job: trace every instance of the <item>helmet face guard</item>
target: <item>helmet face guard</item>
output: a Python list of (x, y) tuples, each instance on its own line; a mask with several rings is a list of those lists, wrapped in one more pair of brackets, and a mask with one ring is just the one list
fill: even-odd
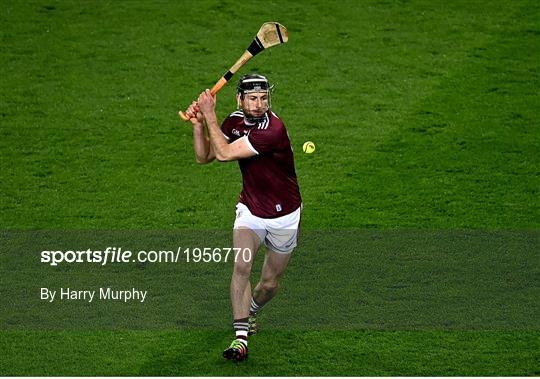
[(267, 108), (264, 113), (270, 109), (271, 105), (271, 91), (274, 86), (270, 86), (267, 78), (261, 75), (255, 74), (250, 74), (244, 76), (239, 80), (237, 88), (237, 92), (241, 101), (244, 102), (244, 107), (239, 102), (238, 106), (242, 108), (245, 117), (248, 122), (259, 122), (264, 118), (264, 114), (260, 116), (256, 116), (250, 113), (250, 109), (246, 109), (245, 105), (245, 98), (246, 94), (266, 92), (267, 96)]

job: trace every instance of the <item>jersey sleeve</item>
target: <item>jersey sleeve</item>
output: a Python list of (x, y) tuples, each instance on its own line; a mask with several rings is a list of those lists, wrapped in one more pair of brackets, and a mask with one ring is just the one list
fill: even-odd
[(222, 122), (221, 126), (221, 130), (226, 139), (229, 140), (232, 138), (231, 132), (232, 130), (231, 121), (231, 117), (229, 116)]
[(269, 153), (269, 152), (283, 150), (287, 144), (288, 138), (285, 129), (282, 124), (278, 124), (268, 129), (253, 129), (248, 135), (249, 141), (254, 149), (260, 154)]

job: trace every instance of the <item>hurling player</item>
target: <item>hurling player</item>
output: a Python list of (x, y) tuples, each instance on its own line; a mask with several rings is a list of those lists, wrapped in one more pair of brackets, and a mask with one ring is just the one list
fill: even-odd
[[(271, 109), (271, 87), (266, 77), (254, 73), (241, 77), (237, 89), (238, 110), (232, 113), (219, 126), (215, 110), (216, 100), (208, 89), (199, 95), (198, 102), (193, 102), (186, 112), (191, 119), (193, 127), (193, 144), (197, 162), (204, 164), (214, 161), (238, 161), (243, 180), (243, 187), (239, 197), (233, 231), (233, 244), (241, 252), (235, 260), (230, 289), (230, 299), (232, 304), (235, 338), (223, 354), (226, 359), (241, 361), (248, 357), (248, 336), (257, 332), (256, 314), (277, 292), (280, 280), (289, 262), (292, 252), (296, 246), (302, 204), (295, 168), (292, 148), (284, 123)], [(252, 291), (250, 277), (255, 256), (262, 243), (267, 247), (260, 280)]]

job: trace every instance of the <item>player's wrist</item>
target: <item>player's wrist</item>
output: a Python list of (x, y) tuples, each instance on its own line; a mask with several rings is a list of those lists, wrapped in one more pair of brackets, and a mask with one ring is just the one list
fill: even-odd
[(204, 123), (195, 122), (197, 123), (192, 123), (192, 125), (194, 133), (199, 134), (203, 134), (204, 132)]
[(212, 112), (211, 114), (205, 115), (205, 118), (208, 125), (217, 125), (217, 118), (215, 114), (215, 113)]

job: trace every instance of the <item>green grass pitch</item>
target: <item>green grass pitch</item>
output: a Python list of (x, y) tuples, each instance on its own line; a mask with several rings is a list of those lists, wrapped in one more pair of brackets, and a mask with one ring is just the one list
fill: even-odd
[[(0, 257), (0, 375), (291, 376), (540, 376), (539, 235), (540, 2), (532, 0), (461, 1), (383, 0), (233, 2), (225, 0), (173, 1), (4, 1), (0, 5), (0, 230), (2, 238)], [(126, 320), (118, 325), (101, 326), (97, 308), (48, 308), (36, 300), (44, 267), (35, 263), (41, 240), (23, 242), (30, 249), (11, 255), (13, 231), (193, 231), (203, 236), (210, 230), (230, 230), (241, 179), (236, 163), (195, 164), (191, 143), (191, 129), (176, 116), (202, 89), (211, 87), (248, 46), (262, 22), (277, 21), (289, 28), (290, 42), (257, 55), (239, 73), (262, 72), (276, 84), (271, 104), (289, 128), (304, 205), (302, 224), (305, 235), (284, 280), (283, 290), (261, 318), (265, 329), (250, 341), (250, 360), (239, 365), (226, 362), (219, 356), (231, 337), (227, 292), (231, 265), (184, 265), (179, 272), (167, 265), (109, 269), (155, 287), (169, 289), (136, 320), (137, 308), (113, 307), (102, 312)], [(233, 82), (218, 94), (218, 117), (235, 109)], [(77, 277), (73, 267), (46, 270), (73, 277), (77, 284), (93, 278), (104, 283), (107, 271), (98, 271), (95, 277)], [(47, 327), (53, 321), (87, 316), (89, 325)], [(302, 154), (302, 144), (310, 139), (317, 147), (315, 154)], [(178, 310), (165, 300), (178, 292)], [(9, 306), (14, 298), (20, 309)]]

